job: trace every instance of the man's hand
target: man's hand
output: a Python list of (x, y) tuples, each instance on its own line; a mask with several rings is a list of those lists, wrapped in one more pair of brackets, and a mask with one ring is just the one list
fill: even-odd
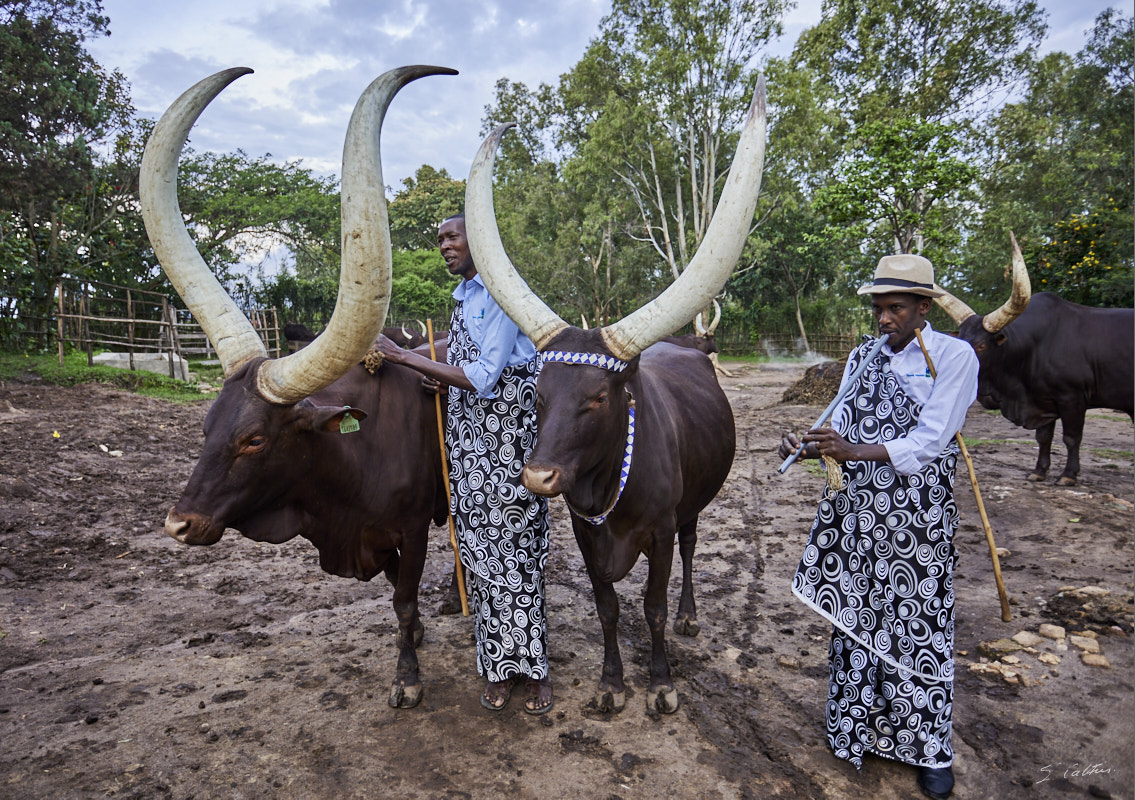
[[(793, 433), (786, 433), (782, 438), (778, 451), (778, 455), (782, 460), (787, 458), (794, 453), (801, 449), (802, 445)], [(805, 453), (801, 453), (800, 458), (806, 457)]]
[(383, 355), (384, 359), (392, 363), (399, 364), (404, 363), (406, 351), (384, 335), (380, 334), (375, 342), (375, 348)]
[(810, 430), (804, 434), (802, 440), (806, 446), (814, 442), (814, 450), (818, 455), (827, 456), (838, 462), (843, 462), (851, 460), (857, 460), (857, 453), (854, 445), (848, 442), (837, 432), (830, 428), (819, 428)]
[(423, 375), (421, 379), (421, 386), (426, 393), (436, 395), (441, 391), (442, 385), (439, 381), (429, 376)]

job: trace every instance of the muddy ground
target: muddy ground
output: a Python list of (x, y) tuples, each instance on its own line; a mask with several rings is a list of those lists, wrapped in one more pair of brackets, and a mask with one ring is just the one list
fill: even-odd
[[(160, 525), (195, 463), (206, 405), (176, 405), (95, 386), (57, 388), (26, 379), (0, 385), (0, 735), (0, 798), (262, 798), (903, 798), (917, 796), (910, 768), (870, 759), (861, 774), (828, 754), (823, 733), (828, 626), (791, 596), (789, 586), (821, 488), (822, 478), (799, 465), (777, 477), (775, 449), (783, 430), (806, 428), (823, 405), (784, 405), (781, 394), (803, 374), (804, 364), (747, 367), (724, 382), (738, 421), (738, 453), (729, 481), (702, 518), (695, 573), (701, 635), (667, 637), (681, 707), (665, 717), (643, 710), (648, 639), (640, 605), (645, 564), (618, 586), (623, 605), (620, 638), (630, 691), (626, 711), (609, 719), (589, 708), (601, 661), (600, 633), (589, 588), (562, 504), (554, 503), (548, 601), (556, 707), (544, 718), (526, 716), (517, 697), (503, 714), (480, 708), (469, 619), (436, 614), (450, 560), (447, 530), (436, 529), (422, 592), (426, 632), (420, 655), (426, 697), (418, 708), (398, 712), (386, 704), (395, 658), (391, 589), (380, 577), (368, 585), (321, 573), (314, 548), (301, 539), (282, 546), (254, 543), (230, 532), (214, 547), (185, 548), (163, 534)], [(958, 683), (955, 708), (956, 798), (1132, 797), (1135, 726), (1132, 644), (1133, 511), (1132, 424), (1125, 415), (1093, 411), (1088, 418), (1080, 484), (1072, 489), (1024, 481), (1036, 455), (1032, 435), (975, 406), (966, 427), (1014, 604), (1012, 622), (1002, 623), (982, 524), (966, 477), (959, 475)], [(1092, 639), (1050, 638), (1017, 650), (1002, 640), (1049, 623)], [(1090, 666), (1080, 653), (1095, 644), (1106, 661)], [(671, 610), (677, 602), (678, 570), (671, 580)]]

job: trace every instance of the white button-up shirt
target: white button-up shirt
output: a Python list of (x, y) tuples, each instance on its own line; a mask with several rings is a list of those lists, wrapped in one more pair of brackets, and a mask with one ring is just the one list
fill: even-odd
[[(963, 425), (968, 407), (976, 400), (979, 363), (971, 345), (963, 340), (934, 331), (927, 321), (922, 330), (923, 339), (937, 372), (937, 378), (933, 379), (916, 336), (898, 354), (885, 344), (881, 352), (885, 360), (884, 371), (889, 368), (908, 397), (923, 406), (916, 427), (905, 436), (882, 443), (886, 448), (893, 466), (899, 474), (914, 475), (941, 454)], [(846, 366), (841, 387), (850, 377)]]

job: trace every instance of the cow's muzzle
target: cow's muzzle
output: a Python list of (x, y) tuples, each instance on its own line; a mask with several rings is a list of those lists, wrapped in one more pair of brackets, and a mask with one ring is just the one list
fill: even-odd
[(525, 486), (533, 493), (541, 496), (550, 497), (560, 494), (564, 491), (565, 485), (562, 471), (558, 469), (535, 466), (526, 466), (522, 473), (522, 480)]
[(167, 534), (182, 544), (191, 545), (211, 545), (220, 540), (224, 532), (224, 527), (213, 524), (210, 518), (192, 514), (184, 515), (178, 513), (174, 508), (168, 512), (164, 525), (164, 529)]

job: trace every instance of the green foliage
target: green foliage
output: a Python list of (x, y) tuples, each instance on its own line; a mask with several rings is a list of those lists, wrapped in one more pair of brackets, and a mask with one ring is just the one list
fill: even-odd
[(389, 214), (392, 245), (395, 250), (437, 249), (437, 229), (445, 219), (464, 210), (465, 181), (452, 179), (445, 169), (438, 170), (428, 165), (422, 165), (413, 177), (402, 180), (403, 187), (389, 204)]
[(988, 106), (990, 98), (1012, 88), (1045, 34), (1044, 14), (1033, 0), (823, 0), (821, 22), (801, 35), (793, 56), (827, 78), (842, 101), (841, 107), (855, 127), (871, 121), (883, 121), (897, 115), (924, 121), (955, 122), (976, 117)]
[(239, 149), (232, 153), (192, 154), (182, 158), (179, 173), (179, 200), (201, 254), (223, 283), (233, 278), (238, 263), (253, 262), (282, 245), (292, 253), (297, 274), (311, 278), (338, 266), (340, 247), (340, 219), (337, 180), (318, 177), (299, 162), (273, 163), (269, 153), (254, 159)]
[(284, 272), (272, 278), (265, 278), (253, 293), (256, 304), (262, 307), (275, 307), (281, 324), (296, 322), (318, 331), (328, 323), (334, 310), (338, 294), (338, 275), (327, 271), (316, 275), (302, 276)]
[(1132, 20), (1113, 9), (1099, 15), (1087, 46), (1074, 56), (1054, 52), (1034, 65), (1023, 101), (1006, 105), (992, 120), (988, 130), (990, 167), (980, 189), (986, 206), (974, 236), (967, 242), (965, 280), (975, 297), (974, 308), (994, 307), (1005, 299), (1001, 266), (1008, 261), (1008, 230), (1014, 231), (1025, 253), (1035, 289), (1047, 289), (1086, 305), (1131, 306), (1135, 234), (1132, 207), (1133, 154), (1135, 150), (1135, 71)]
[(859, 127), (847, 160), (841, 165), (832, 181), (817, 191), (814, 198), (816, 209), (830, 217), (833, 225), (847, 226), (860, 238), (865, 238), (875, 223), (892, 243), (896, 253), (922, 252), (934, 260), (935, 250), (944, 250), (956, 243), (958, 219), (951, 212), (951, 202), (969, 199), (969, 189), (978, 172), (975, 167), (957, 155), (960, 145), (953, 126), (903, 117), (886, 122), (868, 122)]
[(22, 306), (21, 324), (35, 325), (49, 315), (50, 290), (59, 274), (80, 268), (90, 255), (84, 237), (73, 235), (72, 216), (98, 182), (94, 147), (129, 124), (133, 113), (124, 76), (102, 69), (82, 47), (86, 37), (107, 34), (107, 23), (98, 0), (27, 0), (0, 4), (0, 138), (0, 214), (5, 215), (3, 237), (23, 240), (17, 247), (3, 246), (4, 267), (11, 272), (5, 277), (30, 290), (30, 302)]
[[(144, 370), (130, 370), (100, 365), (88, 367), (86, 354), (79, 352), (66, 353), (61, 367), (56, 353), (29, 353), (0, 351), (0, 379), (9, 380), (24, 375), (34, 375), (51, 384), (69, 386), (87, 383), (99, 383), (143, 395), (181, 402), (196, 402), (215, 398), (216, 392), (202, 392), (195, 383), (189, 383)], [(191, 364), (191, 369), (198, 373), (199, 378), (207, 378), (220, 384), (219, 367), (212, 376), (203, 374), (204, 367)]]
[(434, 249), (424, 250), (394, 251), (391, 305), (388, 315), (389, 319), (430, 319), (447, 321), (453, 305), (452, 294), (455, 284), (454, 278), (450, 276), (435, 244)]
[(1036, 249), (1031, 273), (1037, 289), (1056, 292), (1066, 299), (1086, 305), (1107, 306), (1131, 306), (1133, 302), (1133, 288), (1131, 278), (1132, 231), (1130, 214), (1109, 198), (1110, 204), (1085, 215), (1074, 214), (1056, 223), (1053, 238)]

